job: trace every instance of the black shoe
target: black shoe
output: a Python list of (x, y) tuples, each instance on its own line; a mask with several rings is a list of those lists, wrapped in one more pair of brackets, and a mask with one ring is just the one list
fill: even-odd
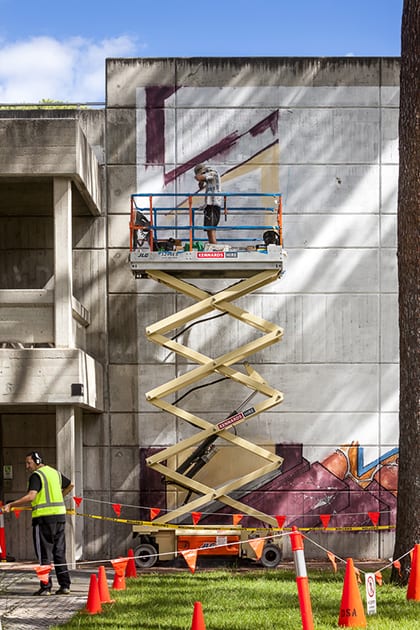
[(51, 595), (51, 589), (47, 588), (42, 588), (42, 587), (32, 595), (37, 596), (47, 596)]
[(70, 589), (69, 587), (65, 587), (61, 586), (55, 593), (57, 595), (66, 595), (70, 594)]

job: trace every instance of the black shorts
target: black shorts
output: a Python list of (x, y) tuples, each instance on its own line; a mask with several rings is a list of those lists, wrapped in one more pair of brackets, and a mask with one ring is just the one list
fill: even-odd
[(220, 206), (216, 205), (212, 205), (208, 204), (204, 209), (204, 226), (215, 227), (218, 225), (220, 218), (221, 210)]

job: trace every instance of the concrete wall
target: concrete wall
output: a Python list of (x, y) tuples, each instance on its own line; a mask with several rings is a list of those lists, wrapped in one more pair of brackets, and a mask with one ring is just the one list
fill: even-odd
[[(373, 483), (383, 463), (395, 464), (398, 433), (398, 347), (396, 257), (396, 200), (398, 165), (398, 89), (399, 61), (394, 59), (112, 59), (107, 61), (107, 153), (110, 436), (118, 432), (121, 449), (111, 445), (110, 464), (119, 455), (125, 472), (119, 495), (131, 504), (138, 495), (137, 447), (158, 449), (175, 442), (189, 433), (184, 424), (153, 410), (144, 400), (144, 392), (181, 373), (187, 367), (175, 356), (147, 346), (143, 333), (145, 326), (181, 308), (183, 300), (150, 281), (134, 281), (126, 264), (128, 201), (131, 192), (194, 191), (193, 165), (205, 160), (219, 168), (225, 192), (280, 190), (284, 196), (284, 236), (288, 254), (287, 273), (281, 280), (245, 300), (242, 306), (285, 327), (284, 341), (251, 358), (268, 382), (285, 393), (284, 403), (259, 419), (241, 426), (240, 435), (272, 448), (295, 444), (301, 447), (301, 455), (288, 458), (297, 469), (302, 463), (325, 468), (338, 447), (355, 443), (352, 451), (343, 451), (360, 467), (351, 471), (356, 484), (347, 494)], [(209, 419), (224, 418), (244, 394), (219, 385), (188, 397), (187, 408)], [(227, 339), (236, 343), (243, 332), (217, 320), (190, 330), (187, 345), (215, 357), (226, 350)], [(367, 493), (363, 510), (374, 504), (380, 511), (395, 513), (394, 480)], [(359, 553), (374, 556), (390, 553), (391, 537), (377, 534), (360, 540)], [(314, 503), (310, 509), (284, 501), (284, 487), (277, 508), (314, 515), (323, 490), (312, 488)], [(335, 524), (347, 524), (356, 504), (349, 499), (339, 510), (348, 515)], [(148, 495), (143, 482), (141, 497), (160, 504), (161, 490)], [(215, 292), (222, 282), (204, 281), (200, 285)], [(341, 542), (343, 552), (355, 543)], [(149, 479), (144, 469), (139, 480)]]

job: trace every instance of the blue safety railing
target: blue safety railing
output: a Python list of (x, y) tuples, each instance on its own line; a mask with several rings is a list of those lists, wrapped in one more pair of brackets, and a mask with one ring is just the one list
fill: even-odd
[[(136, 249), (146, 241), (152, 250), (157, 242), (168, 237), (169, 233), (172, 238), (190, 245), (186, 249), (192, 250), (195, 242), (202, 241), (209, 226), (203, 225), (203, 205), (207, 193), (136, 193), (131, 195), (130, 222), (130, 251)], [(247, 243), (261, 241), (263, 231), (276, 231), (281, 247), (283, 242), (282, 217), (282, 193), (246, 193), (224, 192), (214, 195), (223, 200), (219, 225), (211, 228), (217, 231), (224, 243), (235, 242)], [(244, 201), (254, 204), (256, 199), (261, 199), (264, 205), (243, 205)], [(166, 199), (175, 201), (170, 206), (162, 205)], [(253, 222), (243, 223), (245, 217)], [(273, 220), (267, 223), (267, 219), (272, 216)], [(176, 199), (183, 199), (178, 204)]]

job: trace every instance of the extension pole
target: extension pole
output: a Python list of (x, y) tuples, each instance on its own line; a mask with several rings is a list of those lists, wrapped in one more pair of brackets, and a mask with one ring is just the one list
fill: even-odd
[(303, 537), (298, 531), (296, 526), (292, 526), (292, 531), (290, 535), (291, 545), (293, 553), (296, 576), (296, 580), (302, 621), (302, 630), (314, 630), (313, 619), (308, 580), (304, 555)]

